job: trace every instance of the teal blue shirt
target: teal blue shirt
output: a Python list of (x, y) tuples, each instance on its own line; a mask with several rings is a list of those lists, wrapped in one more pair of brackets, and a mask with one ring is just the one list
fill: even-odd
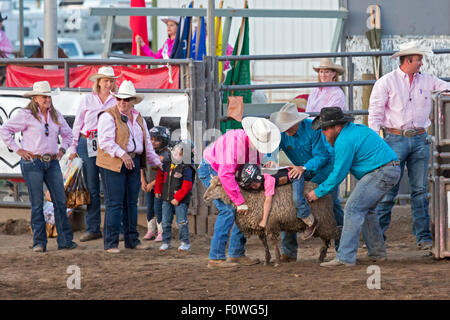
[[(300, 122), (299, 127), (295, 135), (291, 136), (288, 135), (284, 132), (281, 133), (281, 140), (279, 148), (284, 151), (286, 155), (293, 164), (297, 166), (304, 166), (309, 175), (312, 176), (311, 181), (319, 184), (324, 181), (332, 170), (333, 158), (333, 151), (331, 147), (327, 142), (326, 139), (320, 130), (313, 130), (311, 127), (312, 120), (306, 119)], [(268, 156), (272, 158), (274, 154)]]
[(349, 172), (355, 176), (358, 180), (365, 176), (368, 173), (393, 160), (398, 160), (396, 153), (391, 148), (376, 132), (364, 125), (360, 124), (356, 124), (349, 122), (342, 129), (334, 144), (334, 154), (335, 156), (333, 169), (328, 177), (315, 191), (318, 198), (322, 197), (329, 193), (343, 181)]

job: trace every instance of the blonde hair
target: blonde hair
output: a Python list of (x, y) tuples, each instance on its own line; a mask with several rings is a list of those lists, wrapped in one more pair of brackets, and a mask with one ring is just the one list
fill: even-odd
[[(34, 99), (34, 95), (32, 99), (30, 102), (24, 109), (27, 109), (31, 111), (31, 113), (35, 119), (36, 118), (39, 121), (41, 121), (41, 119), (38, 114), (39, 114), (39, 105)], [(54, 123), (58, 124), (56, 125), (61, 125), (58, 118), (58, 114), (52, 103), (51, 103), (49, 111), (50, 111), (50, 115)]]
[(112, 79), (114, 82), (113, 88), (110, 90), (113, 92), (117, 92), (118, 88), (117, 89), (117, 84), (116, 79), (112, 78), (104, 77), (100, 78), (97, 78), (95, 81), (92, 89), (94, 93), (99, 94), (100, 90), (99, 80), (100, 81), (102, 79)]

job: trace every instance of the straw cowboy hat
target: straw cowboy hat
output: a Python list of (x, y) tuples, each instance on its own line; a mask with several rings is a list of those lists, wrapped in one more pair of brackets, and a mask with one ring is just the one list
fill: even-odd
[(418, 41), (409, 41), (411, 42), (404, 43), (399, 45), (399, 51), (393, 54), (390, 58), (391, 59), (402, 56), (411, 55), (427, 55), (433, 53), (428, 49), (423, 49), (419, 48), (419, 45)]
[(322, 58), (318, 67), (313, 67), (313, 69), (317, 72), (319, 72), (320, 69), (330, 69), (334, 70), (340, 75), (342, 75), (344, 73), (344, 69), (341, 65), (335, 64), (334, 64), (330, 58)]
[(7, 20), (8, 17), (6, 15), (3, 19), (1, 12), (0, 15), (0, 22), (2, 22), (6, 20)]
[(354, 117), (350, 115), (344, 114), (341, 108), (337, 107), (327, 107), (320, 110), (320, 115), (315, 118), (312, 123), (312, 129), (315, 130), (321, 129), (332, 126), (340, 124), (344, 124), (348, 122), (354, 121)]
[(112, 92), (110, 93), (117, 98), (124, 99), (131, 98), (135, 98), (136, 100), (136, 104), (140, 103), (144, 98), (145, 97), (141, 94), (137, 94), (134, 86), (132, 82), (128, 80), (124, 80), (126, 81), (123, 81), (118, 90), (117, 94)]
[(160, 20), (162, 21), (166, 24), (169, 22), (167, 21), (172, 21), (176, 23), (177, 24), (179, 24), (180, 20), (180, 17), (174, 16), (169, 16), (171, 17), (163, 18)]
[(22, 95), (25, 97), (30, 97), (38, 95), (45, 96), (51, 96), (56, 95), (59, 93), (54, 91), (52, 93), (50, 85), (48, 81), (38, 81), (33, 84), (33, 90), (31, 91), (26, 92)]
[(242, 120), (242, 125), (245, 132), (254, 146), (255, 146), (258, 151), (262, 153), (270, 153), (274, 151), (279, 145), (281, 140), (281, 135), (279, 130), (273, 123), (268, 120), (263, 118), (253, 117), (247, 117)]
[(271, 114), (270, 119), (279, 129), (282, 133), (286, 131), (293, 126), (300, 122), (309, 117), (309, 114), (305, 113), (298, 112), (297, 105), (291, 102), (286, 104), (281, 108), (279, 112), (275, 112)]
[(89, 75), (89, 80), (95, 82), (97, 79), (102, 78), (110, 78), (115, 79), (119, 77), (120, 75), (119, 76), (115, 76), (113, 68), (109, 66), (102, 66), (104, 67), (100, 67), (97, 73), (90, 76)]

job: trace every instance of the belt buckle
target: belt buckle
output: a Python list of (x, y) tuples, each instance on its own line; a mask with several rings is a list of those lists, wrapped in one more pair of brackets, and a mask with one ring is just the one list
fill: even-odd
[(41, 157), (42, 161), (45, 162), (50, 162), (52, 159), (52, 155), (50, 154), (43, 154)]
[(408, 130), (404, 130), (403, 135), (406, 137), (412, 137), (416, 136), (417, 132), (415, 129), (406, 129)]

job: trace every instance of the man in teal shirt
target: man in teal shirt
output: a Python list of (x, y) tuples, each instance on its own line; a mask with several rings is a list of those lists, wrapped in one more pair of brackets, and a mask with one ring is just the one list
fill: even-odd
[(377, 204), (387, 192), (398, 183), (400, 176), (399, 162), (395, 152), (391, 148), (376, 132), (364, 125), (351, 123), (355, 119), (351, 116), (345, 115), (339, 107), (332, 107), (322, 109), (319, 117), (314, 118), (312, 128), (316, 130), (321, 129), (328, 141), (334, 148), (335, 159), (332, 171), (326, 180), (315, 189), (307, 194), (308, 201), (314, 201), (328, 194), (341, 183), (350, 171), (359, 180), (348, 200), (344, 210), (344, 223), (338, 251), (335, 259), (320, 265), (324, 267), (332, 267), (344, 265), (355, 265), (359, 239), (359, 235), (362, 229), (363, 238), (368, 248), (368, 255), (374, 260), (386, 258), (386, 251), (382, 233), (375, 210)]

